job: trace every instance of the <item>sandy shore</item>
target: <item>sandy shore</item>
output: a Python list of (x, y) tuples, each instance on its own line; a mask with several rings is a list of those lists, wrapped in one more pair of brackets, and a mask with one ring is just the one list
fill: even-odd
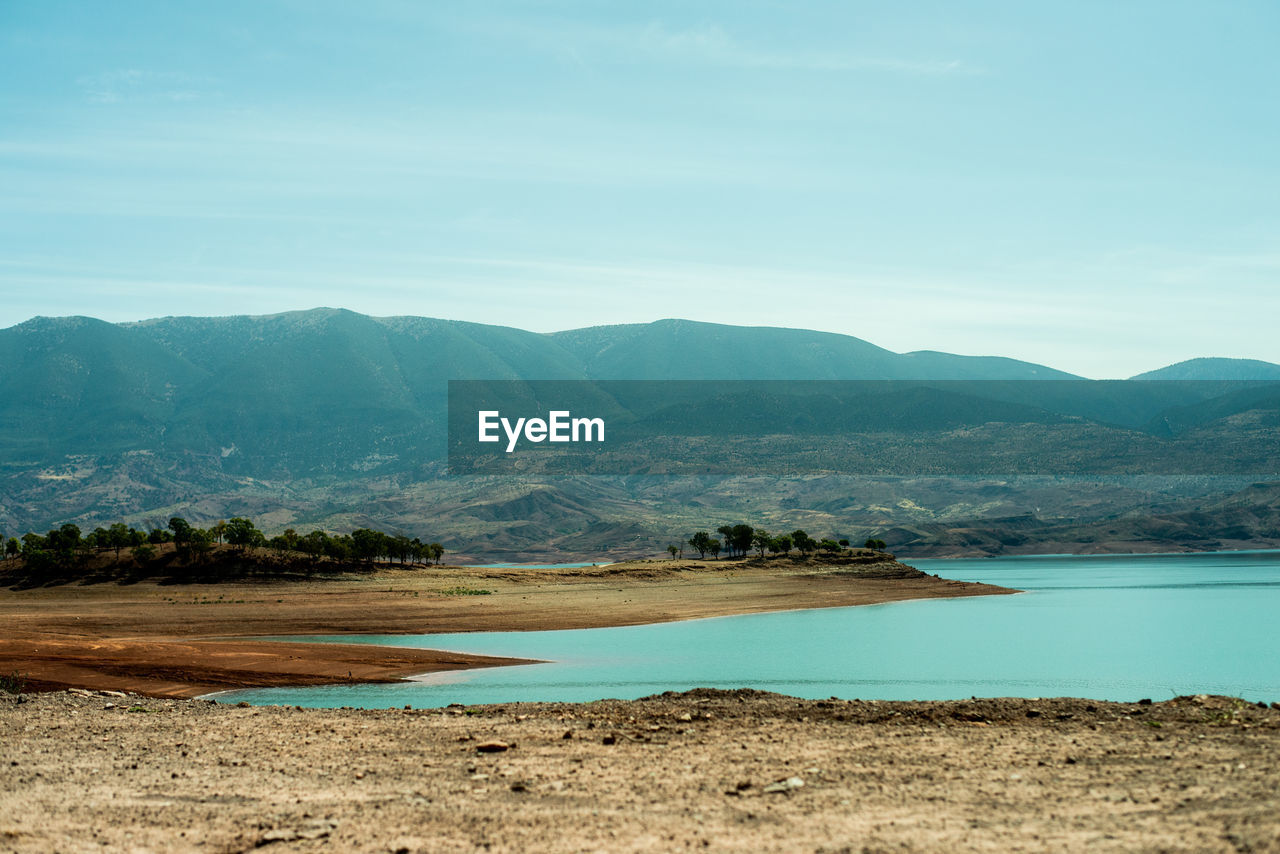
[[(700, 691), (641, 700), (572, 704), (519, 704), (425, 711), (363, 711), (244, 708), (196, 701), (59, 693), (0, 698), (0, 850), (26, 852), (102, 850), (231, 852), (256, 850), (405, 852), (680, 851), (886, 852), (891, 851), (1073, 851), (1263, 852), (1280, 850), (1280, 712), (1226, 698), (1192, 697), (1148, 705), (1062, 700), (988, 700), (924, 703), (795, 700), (772, 694)], [(483, 753), (484, 744), (497, 741), (509, 749)]]
[(937, 579), (878, 554), (864, 553), (837, 563), (805, 562), (656, 561), (556, 570), (492, 570), (456, 567), (388, 571), (345, 580), (166, 585), (152, 583), (75, 585), (0, 592), (0, 675), (23, 673), (34, 690), (76, 687), (133, 691), (159, 697), (189, 697), (237, 687), (383, 681), (430, 671), (513, 663), (517, 660), (362, 645), (325, 645), (251, 641), (244, 638), (310, 634), (376, 633), (380, 634), (563, 629), (635, 624), (785, 609), (857, 605), (923, 598), (1009, 593), (1005, 588)]

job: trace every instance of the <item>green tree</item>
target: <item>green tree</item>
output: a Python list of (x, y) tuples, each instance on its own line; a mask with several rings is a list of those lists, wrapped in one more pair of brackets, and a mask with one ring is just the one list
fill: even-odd
[(115, 556), (118, 561), (120, 554), (120, 550), (130, 544), (130, 527), (123, 523), (118, 522), (111, 525), (107, 532), (107, 545), (115, 549)]
[(805, 556), (816, 548), (817, 544), (805, 531), (798, 529), (790, 534), (792, 545)]
[(733, 526), (725, 524), (719, 527), (717, 531), (723, 539), (724, 545), (729, 548), (731, 554), (732, 554), (733, 532)]
[(705, 559), (706, 554), (712, 542), (718, 542), (713, 539), (707, 531), (699, 531), (692, 535), (688, 540), (688, 544), (698, 551), (701, 559)]
[(677, 554), (679, 550), (677, 546), (673, 544), (668, 544), (667, 550), (670, 555), (672, 560), (675, 560)]
[(433, 542), (428, 545), (430, 559), (434, 560), (438, 566), (446, 549), (438, 542)]
[(713, 559), (718, 559), (718, 556), (722, 549), (722, 545), (719, 540), (712, 538), (708, 546), (710, 552), (712, 553)]
[(238, 547), (242, 552), (251, 547), (265, 542), (265, 538), (250, 519), (242, 517), (234, 517), (228, 521), (225, 534), (227, 542)]
[(203, 562), (206, 556), (213, 548), (214, 536), (209, 530), (193, 528), (189, 532), (186, 547), (197, 562)]
[(384, 533), (371, 529), (361, 528), (353, 531), (351, 537), (354, 547), (354, 553), (356, 558), (367, 563), (373, 563), (378, 557), (389, 554), (389, 539)]
[(738, 524), (733, 526), (726, 544), (729, 548), (731, 553), (745, 557), (752, 547), (754, 536), (754, 529), (751, 525), (743, 524)]
[(184, 518), (175, 516), (170, 518), (168, 525), (169, 529), (173, 532), (174, 542), (180, 544), (185, 543), (191, 529), (190, 525)]
[(13, 537), (9, 537), (5, 547), (5, 555), (9, 558), (15, 558), (19, 555), (21, 548), (19, 541)]
[(756, 529), (752, 537), (752, 545), (758, 550), (759, 556), (763, 558), (765, 555), (765, 550), (769, 548), (773, 538), (763, 529)]
[(882, 551), (887, 548), (885, 541), (878, 539), (867, 539), (864, 545), (865, 548), (880, 551)]

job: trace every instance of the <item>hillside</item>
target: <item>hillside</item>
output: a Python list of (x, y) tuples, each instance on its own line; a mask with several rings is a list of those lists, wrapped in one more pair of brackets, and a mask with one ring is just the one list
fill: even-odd
[[(118, 325), (84, 317), (38, 318), (0, 332), (0, 531), (12, 535), (72, 521), (87, 529), (103, 522), (162, 523), (175, 513), (203, 523), (240, 514), (259, 519), (264, 529), (386, 527), (414, 535), (428, 531), (451, 551), (492, 560), (645, 555), (694, 530), (740, 519), (780, 528), (802, 526), (853, 538), (898, 525), (963, 521), (977, 526), (1053, 506), (1052, 523), (1037, 538), (1065, 536), (1061, 528), (1117, 514), (1162, 512), (1168, 502), (1216, 500), (1280, 470), (1273, 436), (1280, 423), (1280, 392), (1263, 382), (1266, 363), (1200, 359), (1141, 376), (1152, 381), (1094, 382), (1017, 360), (922, 351), (900, 355), (854, 337), (794, 329), (731, 326), (680, 320), (539, 334), (511, 328), (419, 317), (374, 318), (343, 310), (319, 309), (258, 317), (162, 318)], [(527, 461), (523, 470), (448, 477), (444, 453), (449, 379), (519, 380), (532, 395), (558, 380), (594, 380), (580, 392), (617, 415), (610, 454), (558, 469)], [(943, 533), (921, 529), (921, 549)]]
[(1257, 360), (1220, 358), (1195, 358), (1130, 377), (1134, 380), (1178, 380), (1185, 381), (1214, 380), (1280, 380), (1280, 365)]

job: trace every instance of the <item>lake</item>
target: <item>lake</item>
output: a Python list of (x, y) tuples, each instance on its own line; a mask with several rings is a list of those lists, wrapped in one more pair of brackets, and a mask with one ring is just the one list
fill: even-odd
[(1228, 694), (1254, 701), (1280, 701), (1280, 551), (1182, 555), (1013, 557), (957, 560), (908, 560), (912, 565), (947, 578), (986, 582), (1028, 591), (1021, 595), (914, 601), (879, 605), (780, 612), (627, 627), (563, 631), (291, 638), (297, 640), (370, 643), (541, 659), (550, 663), (429, 675), (396, 684), (244, 690), (217, 695), (220, 701), (329, 707), (438, 707), (446, 705), (524, 701), (587, 701), (604, 698), (630, 698), (697, 687), (754, 688), (807, 698), (876, 699), (953, 699), (973, 696), (1072, 697), (1127, 701), (1199, 693)]

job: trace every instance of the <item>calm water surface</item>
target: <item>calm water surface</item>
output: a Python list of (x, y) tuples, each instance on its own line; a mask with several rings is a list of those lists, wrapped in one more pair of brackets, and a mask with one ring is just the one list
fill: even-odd
[(308, 640), (384, 644), (541, 659), (551, 663), (433, 675), (399, 684), (239, 691), (218, 695), (222, 701), (331, 707), (435, 707), (449, 704), (626, 698), (703, 686), (726, 688), (750, 687), (809, 698), (950, 699), (974, 696), (1071, 696), (1128, 701), (1193, 693), (1227, 693), (1251, 700), (1280, 701), (1280, 551), (1163, 556), (1030, 557), (938, 561), (912, 560), (910, 564), (944, 577), (1024, 589), (1025, 594), (770, 613), (630, 627), (566, 631), (304, 638)]

